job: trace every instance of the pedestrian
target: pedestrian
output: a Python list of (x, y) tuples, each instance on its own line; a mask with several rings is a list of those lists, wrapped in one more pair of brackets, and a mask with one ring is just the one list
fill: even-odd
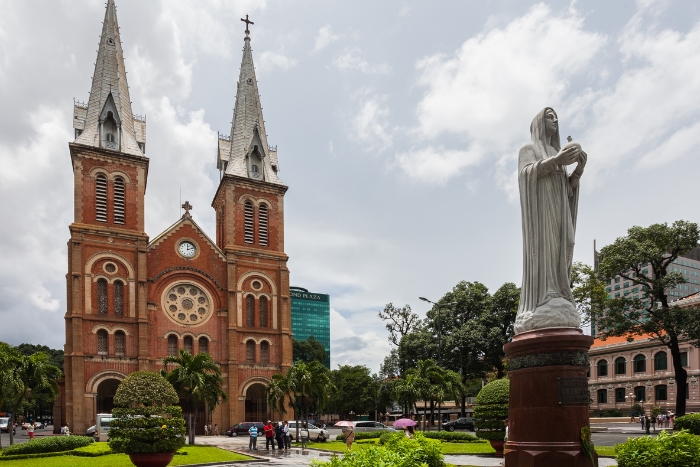
[(63, 429), (63, 433), (65, 436), (69, 436), (70, 434), (70, 432), (68, 424), (66, 423)]
[(353, 442), (354, 442), (355, 438), (355, 434), (352, 426), (348, 426), (350, 427), (344, 427), (343, 429), (343, 433), (348, 451), (351, 451)]
[(278, 422), (276, 427), (275, 425), (275, 436), (278, 446), (278, 450), (281, 450), (280, 451), (284, 449), (284, 441), (283, 439), (284, 435), (284, 431), (282, 427), (282, 422)]
[(405, 436), (410, 439), (413, 439), (414, 437), (414, 427), (412, 426), (408, 426), (404, 428)]
[(285, 446), (285, 450), (289, 450), (291, 443), (291, 438), (287, 421), (283, 421), (284, 442)]
[(645, 425), (646, 433), (649, 434), (650, 434), (650, 420), (648, 416), (645, 416)]
[(639, 421), (640, 419), (641, 427), (642, 431), (644, 431), (645, 425), (645, 418), (644, 414), (640, 414)]
[(301, 443), (302, 445), (302, 450), (306, 448), (306, 444), (308, 440), (309, 436), (309, 433), (307, 423), (304, 423), (300, 432)]
[(204, 435), (207, 436), (208, 436), (209, 432), (209, 429), (207, 423), (205, 423), (204, 428)]
[(266, 450), (270, 450), (269, 449), (271, 445), (274, 452), (275, 447), (275, 429), (270, 420), (268, 420), (263, 429), (265, 434), (266, 442)]
[(218, 424), (215, 424), (214, 427), (214, 432), (215, 436), (219, 436), (219, 431)]
[(505, 428), (505, 432), (504, 441), (506, 442), (508, 441), (509, 429), (509, 425), (508, 418), (506, 418), (504, 422)]
[(34, 422), (30, 422), (27, 428), (28, 435), (30, 439), (34, 439), (34, 434), (35, 426), (36, 426)]
[(248, 431), (250, 436), (249, 446), (249, 450), (257, 450), (256, 441), (257, 443), (258, 430), (257, 426), (254, 424), (252, 424)]
[(650, 421), (651, 422), (651, 426), (654, 432), (656, 431), (656, 422), (657, 424), (656, 416), (655, 416), (652, 414)]

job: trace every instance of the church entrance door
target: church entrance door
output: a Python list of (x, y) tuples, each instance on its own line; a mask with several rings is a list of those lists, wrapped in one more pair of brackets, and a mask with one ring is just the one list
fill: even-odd
[(111, 413), (114, 406), (113, 399), (120, 381), (116, 379), (106, 379), (99, 384), (97, 391), (97, 396), (96, 405), (97, 413)]
[(261, 384), (253, 384), (246, 390), (245, 411), (245, 421), (254, 422), (265, 422), (268, 417), (268, 409), (267, 400), (265, 392), (265, 386)]

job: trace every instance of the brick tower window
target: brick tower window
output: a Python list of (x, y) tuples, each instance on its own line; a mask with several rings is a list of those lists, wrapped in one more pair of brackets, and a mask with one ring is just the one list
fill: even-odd
[(252, 201), (246, 201), (244, 209), (244, 239), (245, 243), (250, 244), (254, 244), (254, 209)]
[(192, 355), (193, 353), (193, 338), (190, 336), (185, 336), (183, 340), (183, 347), (185, 351)]
[(114, 302), (114, 311), (115, 315), (123, 315), (124, 309), (124, 286), (123, 282), (119, 281), (115, 281), (113, 286)]
[(263, 296), (259, 298), (260, 317), (260, 321), (259, 319), (260, 327), (264, 328), (268, 327), (268, 301), (267, 297)]
[(209, 353), (208, 346), (208, 339), (205, 337), (200, 337), (199, 340), (199, 353)]
[(254, 327), (254, 315), (255, 313), (254, 298), (251, 294), (246, 297), (246, 326), (250, 327)]
[(121, 177), (117, 177), (114, 181), (114, 224), (125, 224), (125, 185), (124, 181)]
[(178, 352), (178, 340), (177, 336), (173, 335), (169, 335), (168, 338), (168, 356), (177, 356)]
[(261, 354), (261, 363), (269, 363), (270, 360), (269, 355), (269, 343), (265, 341), (263, 341), (260, 348)]
[(125, 333), (122, 331), (118, 331), (114, 333), (115, 339), (115, 355), (120, 356), (125, 356)]
[(98, 279), (97, 284), (98, 306), (98, 314), (107, 314), (108, 312), (107, 284), (107, 279)]
[(97, 333), (97, 353), (100, 355), (106, 355), (108, 352), (108, 336), (107, 331), (103, 330), (99, 330)]
[(100, 174), (96, 176), (96, 220), (99, 222), (107, 222), (107, 179), (104, 175)]
[(258, 228), (259, 244), (262, 246), (268, 246), (268, 210), (266, 204), (261, 204), (258, 211)]
[(255, 342), (252, 340), (248, 340), (246, 343), (246, 361), (249, 363), (254, 363), (255, 361)]

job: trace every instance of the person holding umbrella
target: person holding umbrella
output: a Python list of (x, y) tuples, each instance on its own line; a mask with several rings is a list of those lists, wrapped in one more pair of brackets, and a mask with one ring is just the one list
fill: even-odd
[(412, 439), (414, 436), (414, 429), (416, 422), (410, 419), (404, 418), (400, 419), (393, 423), (394, 428), (403, 428), (405, 434), (408, 438)]
[(348, 421), (340, 421), (335, 424), (336, 426), (342, 427), (342, 433), (344, 437), (348, 451), (351, 451), (352, 445), (355, 439), (354, 426), (352, 422)]

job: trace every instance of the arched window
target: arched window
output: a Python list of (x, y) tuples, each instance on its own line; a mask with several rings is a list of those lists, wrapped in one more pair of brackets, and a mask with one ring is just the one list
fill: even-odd
[(601, 389), (597, 391), (597, 395), (598, 403), (601, 404), (606, 404), (607, 402), (607, 390), (605, 389)]
[(111, 149), (119, 149), (118, 140), (118, 125), (116, 120), (112, 111), (107, 111), (106, 116), (102, 124), (102, 129), (104, 136), (103, 142), (102, 146)]
[(255, 318), (254, 314), (255, 314), (254, 298), (251, 294), (246, 297), (246, 326), (251, 327), (255, 326), (254, 325)]
[(260, 350), (261, 354), (261, 363), (269, 363), (270, 359), (269, 350), (269, 343), (265, 341), (264, 340), (261, 344)]
[(103, 330), (99, 330), (97, 333), (97, 353), (100, 355), (108, 355), (108, 335), (107, 331)]
[(625, 393), (625, 388), (616, 388), (615, 391), (615, 402), (620, 403), (624, 403), (626, 402)]
[(246, 201), (244, 207), (244, 239), (245, 243), (250, 244), (254, 244), (254, 209), (252, 201)]
[(623, 357), (618, 357), (615, 361), (615, 374), (618, 375), (625, 375), (626, 373), (626, 359)]
[(115, 355), (120, 356), (124, 356), (126, 352), (125, 351), (125, 343), (126, 337), (124, 331), (116, 331), (114, 335), (115, 337)]
[(645, 400), (645, 387), (643, 386), (638, 386), (634, 388), (635, 400), (635, 402), (644, 402)]
[(657, 371), (662, 370), (666, 370), (668, 369), (667, 360), (667, 354), (665, 351), (661, 351), (657, 353), (656, 353), (654, 357), (654, 369)]
[(258, 228), (259, 244), (262, 246), (268, 246), (268, 210), (266, 204), (261, 204), (258, 210)]
[(608, 375), (608, 364), (606, 360), (599, 360), (597, 364), (597, 376), (599, 377)]
[(175, 335), (169, 335), (168, 338), (168, 356), (177, 356), (178, 352), (178, 337)]
[(260, 327), (264, 328), (268, 328), (268, 301), (267, 297), (263, 296), (259, 300), (259, 307), (260, 319), (259, 323)]
[(246, 361), (249, 363), (254, 363), (255, 361), (255, 342), (252, 340), (250, 340), (246, 342)]
[(121, 177), (117, 177), (114, 181), (114, 224), (125, 224), (125, 185), (124, 181)]
[(634, 372), (645, 372), (646, 370), (646, 358), (644, 355), (640, 354), (634, 357)]
[(665, 385), (657, 385), (655, 388), (655, 399), (658, 401), (666, 401), (667, 399), (667, 386)]
[(107, 314), (108, 312), (107, 284), (107, 279), (98, 279), (97, 284), (98, 306), (98, 314)]
[(124, 286), (123, 282), (119, 281), (115, 281), (113, 285), (113, 290), (114, 298), (113, 296), (114, 304), (114, 311), (115, 315), (123, 315), (124, 309)]
[(193, 353), (193, 338), (190, 336), (185, 336), (183, 340), (183, 346), (184, 350), (192, 355)]
[(199, 346), (199, 353), (209, 353), (208, 346), (208, 344), (209, 340), (205, 337), (200, 337), (198, 342)]
[(96, 178), (96, 220), (99, 222), (107, 222), (107, 178), (102, 174), (98, 174)]

